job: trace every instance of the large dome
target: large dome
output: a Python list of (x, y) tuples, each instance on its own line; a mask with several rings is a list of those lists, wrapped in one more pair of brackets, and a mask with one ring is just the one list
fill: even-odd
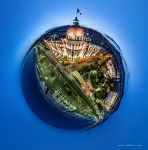
[(84, 36), (84, 31), (82, 27), (78, 26), (70, 26), (67, 30), (67, 35), (69, 38), (70, 39), (74, 39), (77, 38), (75, 37), (80, 38)]

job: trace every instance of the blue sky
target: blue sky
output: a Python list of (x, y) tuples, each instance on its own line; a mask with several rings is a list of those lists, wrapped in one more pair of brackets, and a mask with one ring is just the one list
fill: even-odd
[[(148, 137), (148, 113), (147, 109), (148, 101), (147, 88), (148, 80), (148, 61), (148, 40), (147, 36), (148, 32), (148, 8), (147, 10), (148, 2), (145, 0), (81, 0), (80, 1), (76, 0), (35, 0), (0, 0), (0, 50), (0, 67), (1, 65), (0, 81), (1, 85), (0, 90), (0, 149), (5, 150), (35, 150), (44, 150), (48, 149), (53, 150), (93, 149), (107, 150), (126, 149), (126, 147), (118, 147), (119, 144), (139, 144), (144, 145), (141, 147), (129, 147), (129, 149), (148, 149), (147, 139)], [(75, 16), (76, 7), (85, 13), (79, 17), (81, 24), (90, 27), (107, 34), (115, 40), (121, 48), (123, 56), (125, 59), (130, 73), (130, 77), (128, 86), (120, 107), (118, 111), (111, 116), (105, 123), (91, 130), (85, 131), (66, 131), (61, 129), (57, 129), (41, 121), (30, 109), (25, 100), (21, 86), (21, 69), (22, 61), (32, 43), (42, 34), (47, 30), (53, 27), (68, 24), (70, 24)]]

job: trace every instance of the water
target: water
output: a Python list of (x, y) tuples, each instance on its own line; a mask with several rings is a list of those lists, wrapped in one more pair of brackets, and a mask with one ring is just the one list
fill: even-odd
[[(147, 107), (148, 103), (147, 86), (148, 82), (147, 75), (148, 77), (147, 65), (148, 53), (147, 36), (148, 32), (147, 25), (147, 16), (148, 12), (147, 7), (148, 2), (144, 0), (131, 1), (103, 0), (98, 1), (94, 0), (83, 1), (65, 1), (48, 1), (44, 0), (32, 1), (10, 1), (9, 0), (1, 2), (0, 9), (1, 32), (0, 49), (0, 65), (1, 69), (0, 74), (1, 78), (0, 99), (0, 149), (7, 150), (33, 150), (49, 149), (56, 150), (91, 149), (111, 150), (120, 149), (127, 149), (126, 147), (119, 147), (120, 144), (134, 144), (135, 146), (131, 147), (127, 147), (130, 149), (142, 149), (147, 150), (148, 148), (147, 142), (148, 132), (147, 128), (148, 124), (148, 116)], [(122, 54), (126, 61), (130, 74), (130, 79), (126, 88), (126, 92), (122, 100), (120, 108), (103, 124), (90, 130), (79, 131), (65, 130), (56, 128), (42, 121), (31, 109), (26, 100), (22, 91), (21, 80), (21, 76), (22, 62), (25, 55), (33, 42), (43, 33), (52, 27), (70, 23), (74, 17), (74, 10), (78, 7), (84, 11), (84, 13), (80, 19), (83, 25), (89, 26), (105, 33), (113, 38), (118, 44), (122, 50)], [(141, 144), (142, 146), (138, 148), (137, 144)]]

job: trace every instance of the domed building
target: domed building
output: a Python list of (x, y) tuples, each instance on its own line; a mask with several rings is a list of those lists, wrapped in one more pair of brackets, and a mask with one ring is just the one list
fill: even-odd
[(73, 25), (69, 26), (66, 32), (66, 37), (62, 39), (59, 40), (61, 41), (55, 40), (45, 40), (49, 47), (56, 49), (55, 52), (55, 54), (59, 55), (66, 56), (72, 61), (75, 61), (75, 59), (79, 59), (88, 57), (93, 56), (99, 52), (102, 48), (102, 47), (96, 45), (91, 43), (91, 39), (87, 36), (82, 26), (79, 25), (79, 21), (76, 16), (76, 18), (73, 21)]

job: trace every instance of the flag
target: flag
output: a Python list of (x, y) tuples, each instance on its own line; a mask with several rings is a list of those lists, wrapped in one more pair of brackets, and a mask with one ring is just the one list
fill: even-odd
[(76, 13), (80, 15), (82, 15), (82, 11), (81, 13), (80, 9), (77, 8), (77, 9)]

